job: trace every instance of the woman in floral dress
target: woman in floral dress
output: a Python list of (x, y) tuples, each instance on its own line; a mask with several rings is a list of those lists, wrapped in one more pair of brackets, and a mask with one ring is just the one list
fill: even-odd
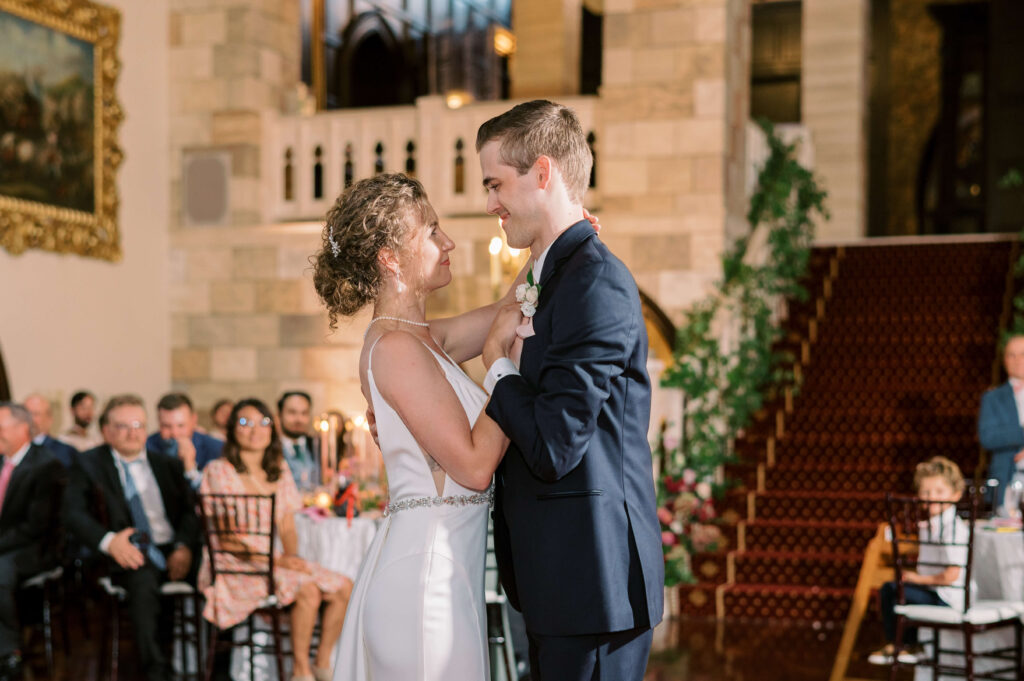
[[(277, 532), (283, 552), (274, 556), (274, 580), (278, 601), (283, 604), (295, 604), (291, 611), (291, 634), (294, 656), (293, 681), (323, 681), (331, 678), (330, 655), (340, 634), (352, 586), (349, 578), (298, 557), (294, 513), (301, 508), (301, 498), (288, 468), (284, 463), (281, 446), (269, 409), (260, 400), (248, 399), (235, 404), (229, 419), (222, 457), (209, 463), (204, 471), (200, 492), (204, 494), (252, 494), (276, 496)], [(264, 578), (252, 575), (219, 575), (215, 584), (211, 584), (209, 556), (204, 555), (199, 577), (199, 585), (207, 600), (204, 617), (222, 629), (232, 627), (247, 618), (267, 596), (267, 583)], [(309, 653), (312, 634), (321, 603), (326, 603), (321, 630), (321, 640), (314, 667), (310, 666)], [(218, 554), (217, 570), (245, 569), (246, 560), (231, 554)], [(253, 551), (266, 551), (266, 544), (258, 546), (259, 537), (249, 537)], [(269, 527), (268, 517), (260, 521)], [(247, 541), (240, 534), (240, 543)]]

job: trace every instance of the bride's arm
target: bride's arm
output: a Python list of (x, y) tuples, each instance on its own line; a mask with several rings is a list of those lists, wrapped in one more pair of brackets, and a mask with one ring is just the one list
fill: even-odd
[(481, 354), (485, 339), (498, 311), (504, 306), (515, 301), (515, 288), (526, 281), (526, 274), (532, 262), (528, 260), (504, 296), (496, 302), (453, 317), (430, 320), (430, 331), (451, 358), (461, 363)]
[(449, 476), (464, 487), (481, 490), (488, 486), (509, 442), (497, 424), (482, 411), (472, 429), (460, 401), (435, 358), (419, 339), (405, 332), (391, 332), (382, 337), (375, 349), (374, 380), (384, 399), (393, 407), (423, 450), (439, 463)]

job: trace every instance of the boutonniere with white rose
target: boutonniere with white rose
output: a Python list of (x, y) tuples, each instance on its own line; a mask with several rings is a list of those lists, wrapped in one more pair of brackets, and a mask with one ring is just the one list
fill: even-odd
[(516, 335), (521, 339), (525, 339), (534, 335), (534, 331), (532, 321), (537, 309), (541, 287), (540, 285), (534, 282), (532, 269), (527, 272), (527, 283), (517, 286), (516, 291), (516, 299), (520, 306), (521, 311), (525, 319), (525, 323), (516, 328)]
[(527, 283), (519, 285), (516, 289), (516, 301), (520, 304), (520, 308), (524, 316), (531, 319), (536, 313), (541, 289), (540, 285), (534, 282), (532, 270), (527, 272)]

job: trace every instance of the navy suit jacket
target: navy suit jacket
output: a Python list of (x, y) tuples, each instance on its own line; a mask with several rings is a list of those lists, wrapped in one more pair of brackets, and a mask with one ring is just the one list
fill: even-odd
[(77, 449), (61, 441), (51, 437), (50, 435), (46, 435), (44, 440), (42, 446), (50, 451), (66, 468), (70, 469), (78, 455)]
[(1011, 481), (1016, 469), (1014, 456), (1024, 448), (1024, 431), (1021, 427), (1012, 385), (1008, 382), (988, 391), (982, 396), (978, 419), (978, 435), (981, 446), (990, 452), (988, 477), (998, 479), (999, 487), (996, 504), (1002, 504), (1004, 491)]
[(651, 389), (646, 366), (648, 343), (637, 286), (627, 268), (600, 242), (589, 222), (580, 221), (561, 234), (549, 249), (540, 278), (541, 292), (533, 322), (535, 335), (524, 341), (519, 375), (504, 376), (496, 385), (486, 411), (508, 435), (512, 443), (496, 473), (494, 520), (495, 549), (501, 580), (511, 603), (523, 613), (528, 630), (538, 635), (559, 636), (605, 633), (655, 625), (662, 618), (664, 568), (648, 440)]
[(0, 553), (16, 552), (15, 560), (20, 574), (38, 572), (57, 564), (62, 532), (57, 531), (60, 525), (67, 471), (50, 451), (38, 445), (32, 444), (11, 475), (0, 512)]
[[(209, 462), (220, 457), (224, 442), (203, 433), (194, 432), (191, 439), (196, 451), (196, 469), (202, 471)], [(165, 453), (163, 440), (158, 432), (154, 432), (147, 438), (146, 447), (148, 451)]]
[[(117, 532), (134, 525), (110, 446), (105, 444), (80, 454), (77, 465), (71, 471), (65, 514), (67, 527), (81, 544), (91, 549), (98, 549), (100, 542), (108, 531)], [(182, 463), (179, 459), (148, 450), (144, 455), (148, 460), (160, 491), (167, 518), (174, 531), (173, 543), (187, 545), (196, 557), (199, 546), (200, 530), (194, 495), (185, 476)]]

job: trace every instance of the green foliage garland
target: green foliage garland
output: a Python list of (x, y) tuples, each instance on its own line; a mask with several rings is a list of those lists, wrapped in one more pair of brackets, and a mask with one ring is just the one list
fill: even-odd
[[(773, 300), (794, 298), (804, 301), (808, 295), (799, 282), (807, 271), (816, 215), (827, 220), (824, 191), (819, 188), (811, 172), (795, 160), (795, 145), (783, 142), (769, 122), (759, 120), (771, 150), (751, 199), (747, 217), (752, 233), (762, 224), (770, 230), (767, 237), (768, 256), (762, 265), (744, 263), (750, 236), (737, 240), (722, 257), (723, 277), (709, 296), (692, 307), (678, 331), (674, 361), (663, 376), (662, 385), (682, 389), (685, 405), (682, 441), (677, 444), (660, 439), (654, 448), (662, 457), (662, 474), (657, 490), (666, 561), (666, 585), (694, 581), (689, 568), (689, 555), (695, 550), (715, 549), (715, 542), (703, 541), (694, 546), (695, 534), (707, 539), (707, 522), (714, 516), (702, 494), (696, 494), (699, 504), (692, 501), (698, 485), (720, 497), (728, 484), (711, 484), (721, 466), (731, 460), (731, 443), (762, 405), (766, 388), (792, 380), (791, 358), (772, 350), (782, 331), (772, 323)], [(732, 318), (739, 334), (733, 348), (724, 347), (715, 322), (724, 318)]]

